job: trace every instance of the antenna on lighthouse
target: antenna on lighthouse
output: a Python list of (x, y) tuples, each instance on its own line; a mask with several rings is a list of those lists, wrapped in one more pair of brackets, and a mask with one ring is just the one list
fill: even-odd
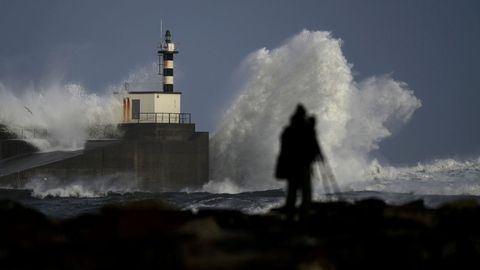
[(160, 29), (161, 37), (160, 35), (161, 40), (157, 48), (158, 50), (158, 58), (159, 56), (158, 63), (158, 75), (163, 75), (162, 70), (163, 70), (162, 59), (160, 52), (162, 50), (163, 44), (162, 38), (163, 32), (163, 19), (161, 19), (160, 25)]

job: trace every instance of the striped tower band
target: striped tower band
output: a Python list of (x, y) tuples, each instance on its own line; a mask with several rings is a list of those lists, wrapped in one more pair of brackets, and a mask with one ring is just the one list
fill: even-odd
[(173, 81), (174, 83), (173, 74), (173, 65), (174, 67), (173, 60), (173, 53), (168, 52), (164, 52), (163, 55), (163, 61), (164, 65), (163, 72), (163, 90), (166, 92), (173, 92)]
[(173, 55), (177, 53), (175, 45), (172, 41), (171, 33), (168, 29), (165, 34), (165, 39), (160, 50), (158, 52), (159, 55), (163, 55), (163, 92), (174, 92), (174, 76), (173, 72), (174, 66)]

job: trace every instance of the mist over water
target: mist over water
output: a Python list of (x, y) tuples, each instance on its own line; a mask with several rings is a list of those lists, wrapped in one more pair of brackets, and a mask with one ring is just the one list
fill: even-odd
[(273, 179), (274, 164), (279, 150), (279, 137), (282, 130), (288, 123), (290, 116), (299, 102), (303, 103), (310, 113), (316, 115), (318, 138), (341, 185), (343, 186), (370, 178), (370, 168), (373, 161), (369, 154), (378, 148), (379, 142), (388, 137), (406, 123), (421, 104), (407, 84), (386, 75), (374, 76), (357, 82), (352, 75), (352, 66), (345, 58), (341, 49), (342, 41), (333, 37), (329, 32), (304, 30), (273, 50), (262, 48), (251, 54), (244, 61), (241, 69), (245, 78), (245, 84), (240, 87), (238, 97), (226, 112), (218, 130), (212, 137), (212, 177), (214, 182), (231, 181), (247, 190), (256, 190), (276, 188), (284, 185)]

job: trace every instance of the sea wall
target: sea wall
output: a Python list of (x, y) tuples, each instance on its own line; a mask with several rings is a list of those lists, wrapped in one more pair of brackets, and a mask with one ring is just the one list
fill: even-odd
[(209, 137), (207, 132), (195, 132), (194, 124), (128, 124), (120, 127), (124, 132), (124, 139), (107, 141), (88, 141), (82, 154), (52, 162), (48, 164), (13, 173), (1, 179), (2, 183), (11, 183), (15, 186), (21, 186), (31, 179), (36, 177), (45, 178), (54, 177), (62, 181), (74, 181), (80, 179), (96, 179), (100, 177), (115, 175), (123, 175), (130, 178), (140, 190), (157, 192), (170, 191), (176, 191), (186, 188), (196, 188), (207, 182), (209, 177)]
[(23, 140), (19, 139), (9, 139), (7, 140), (0, 141), (0, 159), (3, 159), (19, 155), (33, 153), (39, 150), (37, 148), (31, 144)]
[(3, 159), (15, 156), (17, 155), (26, 154), (38, 151), (36, 147), (23, 140), (17, 138), (17, 137), (13, 132), (9, 131), (5, 125), (0, 124), (0, 159)]

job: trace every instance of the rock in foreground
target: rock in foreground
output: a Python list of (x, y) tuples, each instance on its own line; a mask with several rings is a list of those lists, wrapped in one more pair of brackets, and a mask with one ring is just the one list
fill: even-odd
[(421, 201), (402, 206), (389, 206), (378, 200), (370, 199), (351, 204), (343, 202), (314, 204), (310, 213), (299, 220), (289, 223), (282, 214), (249, 215), (227, 210), (201, 210), (197, 213), (175, 210), (153, 202), (137, 203), (122, 207), (106, 207), (97, 215), (86, 215), (67, 220), (51, 220), (34, 210), (28, 209), (12, 201), (0, 201), (0, 269), (180, 269), (480, 269), (480, 207), (474, 201), (459, 201), (434, 210), (425, 208)]

